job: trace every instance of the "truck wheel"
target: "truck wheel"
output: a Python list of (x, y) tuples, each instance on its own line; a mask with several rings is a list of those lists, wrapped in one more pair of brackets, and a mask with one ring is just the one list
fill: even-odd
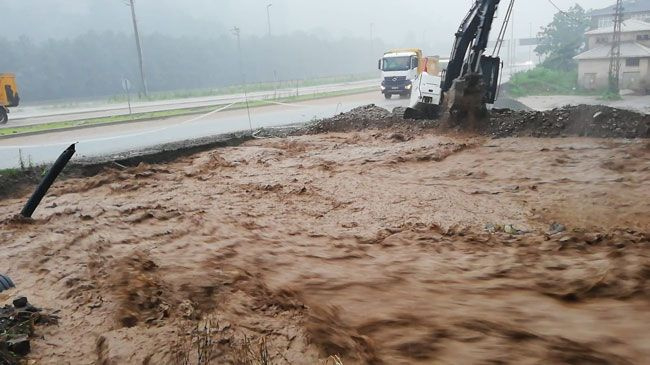
[(387, 99), (391, 99), (392, 95), (390, 94), (384, 94), (386, 100)]
[(0, 124), (4, 124), (7, 123), (8, 119), (8, 115), (4, 107), (0, 107)]

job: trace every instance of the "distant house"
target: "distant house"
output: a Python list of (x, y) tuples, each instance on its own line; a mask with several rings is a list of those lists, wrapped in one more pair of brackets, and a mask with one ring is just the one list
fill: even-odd
[[(624, 20), (632, 19), (650, 22), (650, 0), (628, 0), (623, 2), (623, 6)], [(602, 9), (594, 10), (590, 12), (590, 14), (592, 21), (592, 28), (605, 28), (613, 25), (613, 23), (615, 12), (615, 5), (613, 5)]]
[[(622, 22), (621, 45), (621, 61), (620, 88), (646, 92), (650, 87), (650, 23), (635, 19), (629, 19)], [(575, 57), (579, 64), (578, 70), (579, 74), (579, 86), (589, 90), (603, 89), (608, 86), (609, 78), (609, 67), (613, 40), (614, 28), (613, 23), (608, 26), (595, 29), (586, 33), (588, 50)]]

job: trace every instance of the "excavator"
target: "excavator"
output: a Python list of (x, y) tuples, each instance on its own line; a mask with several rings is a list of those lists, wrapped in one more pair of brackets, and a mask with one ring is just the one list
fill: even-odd
[(411, 105), (405, 112), (405, 118), (414, 119), (432, 118), (442, 116), (443, 120), (451, 124), (464, 123), (471, 127), (487, 117), (487, 104), (493, 104), (497, 98), (500, 72), (502, 65), (501, 60), (498, 55), (513, 8), (514, 0), (510, 1), (493, 55), (486, 55), (489, 38), (500, 0), (475, 0), (469, 12), (463, 20), (455, 36), (455, 40), (447, 68), (442, 72), (438, 90), (434, 90), (430, 85), (436, 85), (435, 81), (426, 85), (427, 90), (417, 88), (413, 91), (419, 95), (424, 95), (428, 92), (433, 94), (437, 97), (413, 97)]
[(0, 73), (0, 124), (5, 124), (8, 120), (9, 107), (15, 107), (19, 105), (20, 99), (17, 88), (15, 80), (15, 75), (6, 73)]

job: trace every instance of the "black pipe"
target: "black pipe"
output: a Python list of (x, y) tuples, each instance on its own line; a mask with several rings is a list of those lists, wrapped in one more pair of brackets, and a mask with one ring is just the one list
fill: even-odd
[(75, 144), (72, 144), (62, 153), (47, 173), (21, 212), (21, 215), (26, 218), (31, 218), (34, 212), (51, 186), (75, 153)]

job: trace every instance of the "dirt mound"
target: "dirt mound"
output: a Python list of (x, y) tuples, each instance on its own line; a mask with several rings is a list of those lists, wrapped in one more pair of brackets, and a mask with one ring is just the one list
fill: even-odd
[(299, 130), (293, 135), (306, 134), (315, 134), (335, 132), (343, 132), (358, 131), (366, 129), (380, 129), (400, 127), (409, 128), (420, 127), (424, 125), (431, 125), (432, 121), (424, 122), (406, 120), (402, 117), (403, 113), (400, 108), (396, 108), (395, 112), (392, 113), (385, 109), (372, 104), (353, 109), (346, 113), (342, 113), (334, 117), (320, 120), (310, 124)]
[(516, 111), (532, 111), (533, 109), (527, 106), (521, 102), (515, 99), (507, 97), (499, 97), (496, 101), (493, 107), (496, 109), (508, 109)]
[(490, 121), (483, 130), (486, 134), (498, 137), (521, 136), (544, 137), (577, 136), (583, 136), (605, 138), (650, 138), (650, 115), (641, 114), (630, 111), (603, 106), (577, 105), (579, 106), (568, 106), (543, 112), (539, 111), (528, 112), (524, 111), (517, 112), (510, 110), (492, 110)]
[[(528, 111), (513, 100), (499, 105), (509, 109), (493, 109), (488, 122), (479, 127), (478, 133), (494, 137), (548, 137), (581, 136), (605, 138), (650, 138), (650, 115), (641, 114), (630, 111), (603, 106), (591, 106), (587, 105), (569, 106), (548, 111)], [(460, 132), (466, 131), (469, 126), (461, 125), (445, 126), (434, 120), (408, 120), (403, 118), (403, 109), (397, 108), (392, 112), (371, 104), (338, 115), (334, 117), (317, 121), (302, 128), (295, 129), (291, 134), (295, 135), (358, 131), (366, 129), (380, 129), (393, 128), (413, 131), (430, 129), (443, 131), (450, 128)]]

